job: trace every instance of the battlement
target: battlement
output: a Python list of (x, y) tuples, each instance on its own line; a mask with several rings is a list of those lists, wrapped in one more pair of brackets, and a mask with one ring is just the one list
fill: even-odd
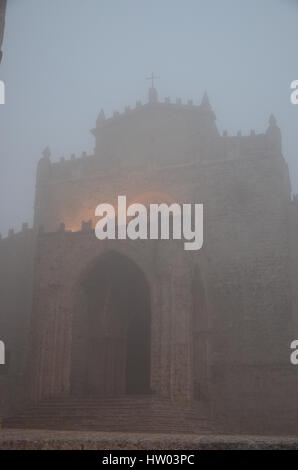
[(282, 151), (281, 140), (281, 133), (279, 128), (277, 125), (275, 117), (272, 114), (269, 119), (269, 125), (265, 133), (257, 134), (255, 130), (251, 130), (249, 135), (243, 135), (240, 129), (234, 136), (229, 136), (227, 130), (223, 131), (221, 138), (222, 142), (223, 142), (225, 155), (231, 158), (235, 158), (248, 157), (252, 155), (259, 156), (281, 156)]
[(161, 109), (166, 108), (170, 109), (193, 110), (197, 112), (204, 112), (208, 111), (206, 105), (203, 98), (202, 104), (194, 104), (193, 100), (189, 99), (184, 104), (181, 98), (176, 98), (176, 100), (172, 102), (170, 97), (166, 97), (163, 102), (158, 101), (143, 103), (141, 101), (137, 101), (134, 108), (129, 107), (131, 106), (126, 106), (122, 112), (117, 110), (113, 111), (112, 115), (110, 117), (106, 117), (105, 113), (102, 109), (100, 112), (97, 119), (95, 128), (90, 131), (95, 137), (99, 128), (117, 123), (120, 119), (124, 119), (128, 116), (153, 105), (153, 106)]
[(163, 186), (176, 184), (176, 192), (183, 194), (188, 192), (187, 188), (194, 188), (199, 174), (209, 171), (208, 176), (211, 181), (222, 169), (222, 165), (231, 166), (238, 160), (240, 173), (244, 173), (248, 164), (252, 173), (257, 174), (261, 168), (275, 164), (279, 160), (281, 164), (275, 167), (276, 171), (283, 167), (281, 148), (281, 134), (274, 116), (270, 116), (269, 123), (266, 132), (258, 134), (253, 130), (247, 136), (238, 131), (236, 135), (230, 136), (226, 131), (220, 136), (215, 123), (216, 118), (206, 92), (200, 104), (196, 105), (190, 100), (185, 103), (178, 97), (173, 104), (168, 97), (164, 103), (160, 103), (157, 96), (151, 96), (148, 103), (137, 102), (135, 108), (125, 107), (123, 113), (115, 112), (112, 117), (107, 119), (103, 110), (99, 114), (93, 133), (96, 139), (94, 154), (83, 152), (78, 158), (74, 153), (68, 158), (63, 157), (58, 161), (51, 161), (51, 153), (49, 148), (45, 149), (37, 169), (34, 227), (44, 224), (47, 229), (54, 230), (59, 222), (64, 221), (66, 229), (79, 230), (82, 218), (93, 218), (94, 208), (101, 199), (113, 200), (113, 194), (134, 193), (134, 186), (140, 194), (144, 188), (153, 192), (158, 180)]
[(228, 135), (227, 131), (224, 131), (221, 138), (223, 144), (224, 152), (226, 158), (236, 159), (241, 158), (246, 158), (253, 155), (256, 156), (263, 156), (270, 153), (271, 148), (268, 144), (268, 140), (266, 134), (262, 133), (260, 134), (256, 134), (255, 131), (251, 131), (250, 135), (242, 135), (241, 131), (238, 131), (236, 135), (230, 136)]
[(81, 230), (75, 231), (68, 229), (65, 223), (60, 223), (55, 231), (46, 231), (42, 225), (36, 230), (30, 227), (28, 223), (24, 223), (21, 230), (17, 232), (12, 228), (8, 230), (7, 236), (3, 237), (0, 233), (0, 247), (5, 244), (18, 242), (25, 241), (34, 237), (51, 236), (65, 234), (91, 233), (94, 229), (92, 220), (86, 221), (83, 220), (81, 223)]
[[(81, 226), (79, 230), (73, 230), (67, 227), (67, 225), (63, 222), (58, 225), (55, 231), (46, 231), (44, 226), (40, 226), (37, 232), (38, 236), (41, 237), (45, 236), (46, 237), (66, 235), (73, 236), (71, 235), (88, 234), (94, 234), (96, 222), (90, 219), (89, 221), (83, 220), (81, 222)], [(173, 225), (174, 221), (173, 214), (169, 213), (169, 229), (170, 239), (173, 232)], [(149, 212), (148, 214), (147, 226), (148, 230), (148, 239), (149, 237), (150, 230), (150, 226), (151, 222)], [(119, 225), (117, 215), (115, 218), (115, 223), (116, 233), (121, 225)]]
[(2, 234), (0, 234), (0, 244), (3, 242), (20, 240), (23, 239), (27, 239), (29, 235), (30, 237), (34, 232), (33, 228), (30, 228), (28, 223), (23, 223), (22, 226), (21, 230), (18, 232), (14, 232), (16, 231), (12, 228), (9, 229), (8, 232), (7, 236), (2, 237)]
[(44, 157), (39, 161), (37, 172), (37, 183), (40, 181), (43, 185), (45, 180), (55, 180), (74, 179), (76, 180), (81, 178), (85, 175), (90, 174), (98, 167), (98, 163), (96, 160), (94, 155), (90, 154), (88, 155), (84, 150), (78, 158), (74, 153), (69, 156), (69, 158), (62, 157), (57, 161), (50, 161), (50, 156)]
[(53, 236), (57, 235), (66, 234), (72, 235), (75, 234), (93, 232), (94, 228), (92, 220), (87, 221), (83, 220), (82, 219), (81, 225), (81, 229), (79, 230), (72, 230), (68, 228), (64, 222), (62, 222), (58, 225), (56, 230), (54, 231), (45, 231), (44, 226), (40, 226), (37, 232), (38, 232), (38, 236), (42, 237), (43, 236)]
[[(38, 165), (37, 176), (37, 184), (43, 185), (46, 180), (54, 181), (77, 180), (95, 175), (100, 175), (103, 170), (133, 168), (141, 167), (143, 172), (147, 165), (154, 166), (155, 158), (165, 159), (161, 166), (177, 165), (189, 162), (189, 154), (200, 154), (200, 160), (213, 159), (221, 159), (227, 160), (254, 156), (281, 155), (281, 133), (274, 116), (270, 116), (269, 125), (265, 133), (257, 134), (254, 129), (247, 135), (243, 135), (239, 130), (235, 136), (229, 136), (226, 130), (221, 137), (215, 124), (216, 117), (206, 92), (203, 97), (200, 104), (195, 104), (191, 99), (184, 103), (180, 97), (173, 102), (167, 96), (163, 102), (159, 102), (156, 90), (151, 88), (149, 92), (149, 101), (143, 105), (141, 101), (137, 101), (135, 107), (126, 106), (122, 112), (114, 111), (111, 117), (106, 117), (105, 112), (101, 109), (96, 122), (96, 127), (91, 131), (96, 140), (95, 150), (93, 154), (82, 153), (78, 158), (74, 153), (69, 158), (61, 157), (59, 161), (52, 162), (50, 158), (51, 154), (49, 147), (45, 149)], [(132, 120), (126, 118), (130, 116), (134, 116)], [(155, 110), (152, 115), (150, 110)]]
[(84, 150), (78, 158), (75, 154), (71, 154), (68, 159), (61, 157), (59, 161), (53, 162), (51, 165), (51, 177), (55, 179), (58, 178), (65, 178), (69, 177), (77, 179), (81, 177), (85, 174), (94, 170), (95, 164), (95, 160), (94, 155), (87, 154)]

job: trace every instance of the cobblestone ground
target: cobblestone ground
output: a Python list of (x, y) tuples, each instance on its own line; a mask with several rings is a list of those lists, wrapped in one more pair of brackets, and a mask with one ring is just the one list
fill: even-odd
[(150, 450), (208, 450), (212, 449), (216, 450), (225, 449), (293, 449), (298, 450), (298, 437), (278, 437), (235, 435), (208, 435), (203, 436), (191, 435), (142, 434), (120, 433), (87, 432), (67, 431), (10, 430), (0, 430), (0, 449), (3, 450), (39, 449), (44, 450), (49, 449), (54, 450), (73, 449), (86, 450), (90, 449), (101, 450), (109, 450), (124, 449), (133, 450), (137, 449)]

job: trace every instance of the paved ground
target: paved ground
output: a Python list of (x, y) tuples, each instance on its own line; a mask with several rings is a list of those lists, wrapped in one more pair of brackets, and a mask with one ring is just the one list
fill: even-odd
[(277, 437), (234, 435), (187, 435), (143, 434), (88, 432), (68, 431), (13, 430), (0, 430), (0, 450), (43, 449), (82, 449), (109, 450), (124, 449), (133, 450), (137, 449), (152, 450), (171, 450), (220, 449), (293, 449), (298, 450), (298, 437)]

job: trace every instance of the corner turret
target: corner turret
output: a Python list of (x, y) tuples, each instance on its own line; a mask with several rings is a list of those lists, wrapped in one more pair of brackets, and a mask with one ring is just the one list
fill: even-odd
[(272, 152), (273, 150), (275, 154), (281, 154), (282, 152), (282, 140), (280, 128), (278, 127), (276, 118), (272, 113), (269, 118), (269, 126), (266, 132), (266, 134), (268, 141), (269, 147)]
[(212, 120), (214, 121), (216, 120), (216, 116), (211, 106), (209, 98), (207, 92), (205, 92), (203, 96), (202, 101), (200, 107), (203, 113)]
[(99, 114), (96, 122), (96, 126), (97, 128), (102, 126), (105, 121), (106, 117), (105, 119), (105, 114), (103, 110), (102, 108)]
[(42, 153), (42, 157), (39, 161), (37, 168), (37, 179), (38, 181), (41, 177), (43, 179), (49, 175), (51, 167), (51, 162), (50, 158), (51, 154), (50, 148), (47, 146)]

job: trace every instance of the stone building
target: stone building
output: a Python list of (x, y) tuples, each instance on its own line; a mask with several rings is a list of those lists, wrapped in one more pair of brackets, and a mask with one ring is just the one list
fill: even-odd
[[(92, 133), (95, 138), (94, 154), (52, 162), (49, 148), (45, 150), (37, 168), (34, 226), (31, 231), (25, 225), (21, 234), (12, 233), (0, 242), (1, 329), (9, 352), (9, 363), (0, 376), (2, 414), (13, 416), (6, 420), (7, 426), (146, 431), (201, 431), (212, 428), (237, 431), (297, 433), (297, 406), (298, 376), (290, 362), (290, 343), (297, 336), (298, 232), (298, 201), (292, 198), (288, 168), (282, 153), (281, 131), (272, 115), (266, 133), (232, 136), (219, 134), (214, 113), (206, 94), (200, 104), (159, 101), (156, 89), (151, 87), (147, 104), (140, 103), (107, 119), (101, 110)], [(180, 240), (97, 240), (94, 234), (94, 210), (102, 202), (115, 203), (118, 195), (126, 195), (128, 202), (204, 203), (204, 247), (198, 252), (186, 252)]]

